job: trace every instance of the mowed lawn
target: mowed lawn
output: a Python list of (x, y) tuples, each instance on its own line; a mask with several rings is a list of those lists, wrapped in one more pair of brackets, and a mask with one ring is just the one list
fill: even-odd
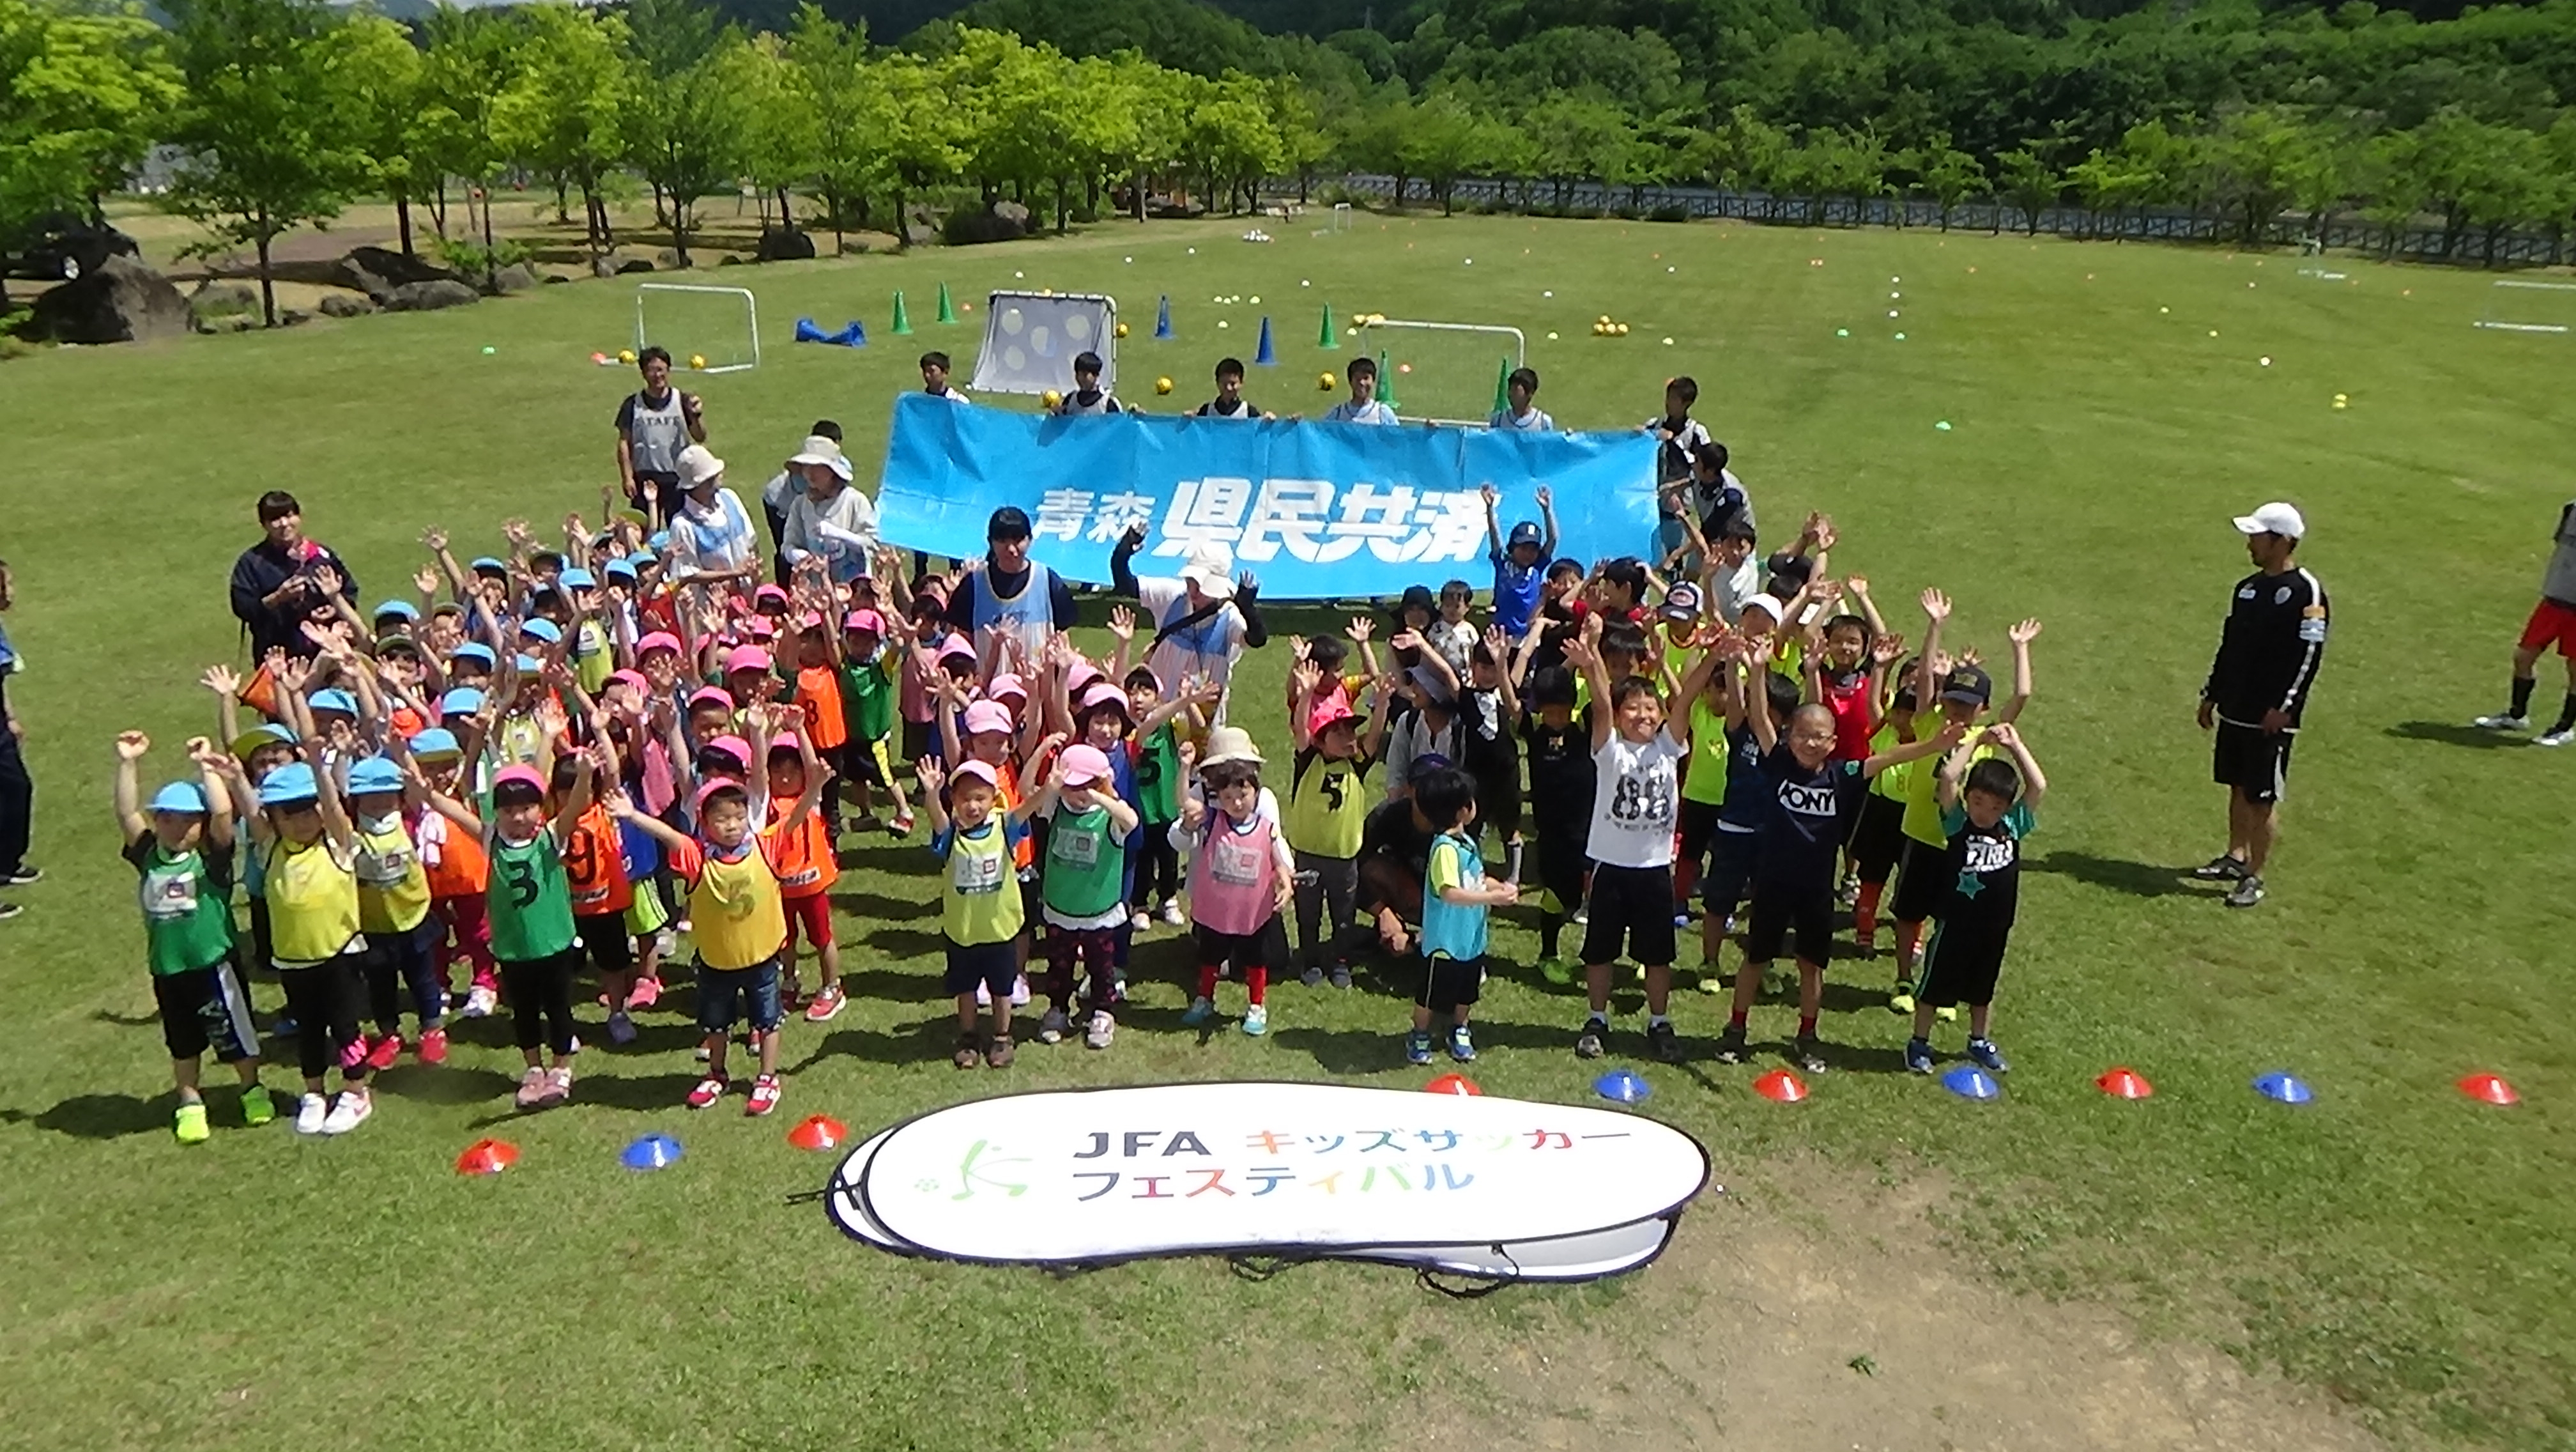
[[(1844, 1065), (1788, 1110), (1709, 1058), (1721, 1000), (1679, 996), (1687, 1069), (1649, 1069), (1654, 1111), (1706, 1140), (1723, 1180), (1944, 1177), (1956, 1243), (2014, 1287), (2123, 1306), (2155, 1333), (2207, 1341), (2333, 1394), (2404, 1443), (2576, 1446), (2576, 1056), (2564, 1031), (2571, 754), (2479, 740), (2461, 723), (2495, 707), (2567, 481), (2564, 385), (2576, 340), (2475, 331), (2489, 278), (2332, 260), (2343, 282), (2301, 276), (2299, 258), (1968, 235), (1363, 215), (1352, 233), (1244, 244), (1240, 224), (1110, 226), (1061, 242), (701, 273), (688, 281), (756, 288), (767, 357), (758, 371), (700, 380), (716, 448), (748, 497), (819, 415), (841, 419), (867, 479), (919, 347), (971, 357), (992, 287), (1113, 292), (1133, 325), (1120, 391), (1147, 401), (1158, 373), (1194, 403), (1212, 363), (1273, 317), (1281, 360), (1247, 390), (1270, 408), (1320, 410), (1318, 309), (1521, 326), (1563, 425), (1633, 426), (1685, 370), (1775, 537), (1825, 508), (1898, 629), (1920, 635), (1912, 596), (1935, 583), (1958, 600), (1960, 638), (2000, 661), (2010, 620), (2044, 620), (2026, 733), (2052, 778), (1996, 1024), (2015, 1066), (2001, 1102), (1973, 1106), (1901, 1071), (1885, 961), (1836, 965), (1823, 1032)], [(1033, 1047), (1004, 1075), (950, 1069), (922, 840), (853, 842), (836, 896), (855, 1001), (835, 1024), (789, 1028), (784, 1112), (768, 1124), (682, 1110), (693, 1033), (664, 1013), (630, 1051), (587, 1053), (574, 1105), (533, 1119), (507, 1112), (515, 1058), (499, 1021), (465, 1029), (449, 1066), (387, 1073), (374, 1122), (341, 1142), (226, 1126), (195, 1150), (169, 1140), (167, 1072), (106, 806), (113, 731), (149, 729), (157, 778), (213, 716), (196, 674), (239, 651), (223, 588), (262, 489), (289, 488), (378, 599), (407, 578), (429, 523), (480, 553), (504, 519), (597, 510), (626, 372), (589, 364), (629, 338), (633, 292), (624, 279), (422, 314), (141, 348), (60, 350), (0, 368), (10, 442), (0, 551), (17, 573), (15, 699), (39, 784), (38, 886), (1, 934), (8, 1051), (0, 1056), (0, 1336), (14, 1445), (248, 1447), (335, 1433), (414, 1447), (1042, 1447), (1200, 1418), (1252, 1440), (1402, 1438), (1431, 1385), (1455, 1404), (1485, 1375), (1483, 1351), (1550, 1328), (1618, 1327), (1629, 1289), (1519, 1290), (1471, 1304), (1429, 1298), (1396, 1271), (1314, 1267), (1254, 1285), (1202, 1260), (1079, 1276), (907, 1263), (846, 1242), (806, 1203), (830, 1166), (782, 1143), (790, 1123), (821, 1110), (862, 1127), (997, 1090), (1174, 1079), (1326, 1076), (1404, 1088), (1405, 999), (1373, 973), (1352, 993), (1277, 988), (1269, 1041), (1188, 1032), (1170, 933), (1140, 951), (1134, 1014), (1109, 1054)], [(2244, 553), (2228, 517), (2276, 495), (2305, 508), (2336, 628), (2299, 752), (2268, 904), (2233, 914), (2177, 873), (2224, 843), (2192, 703)], [(1592, 1076), (1568, 1051), (1580, 1000), (1537, 979), (1530, 921), (1512, 914), (1481, 1016), (1488, 1092), (1574, 1101)], [(1283, 760), (1278, 646), (1246, 661), (1239, 713)], [(449, 1162), (481, 1134), (512, 1138), (525, 1158), (500, 1179), (458, 1178)], [(688, 1157), (652, 1176), (621, 1170), (616, 1150), (650, 1130), (678, 1135)], [(797, 315), (868, 324), (864, 351), (788, 345)], [(2505, 1073), (2527, 1102), (2499, 1111), (2451, 1087), (2475, 1068)], [(2311, 1106), (2267, 1103), (2247, 1081), (2283, 1067), (2314, 1084)], [(2153, 1100), (2111, 1101), (2091, 1081), (2116, 1062), (2154, 1079)], [(975, 307), (960, 327), (931, 323), (939, 282)], [(1149, 342), (1156, 295), (1170, 294), (1179, 339)], [(1756, 1044), (1787, 1036), (1791, 1010), (1764, 1005)], [(1641, 1056), (1633, 997), (1613, 1053)], [(889, 335), (900, 287), (918, 334)]]

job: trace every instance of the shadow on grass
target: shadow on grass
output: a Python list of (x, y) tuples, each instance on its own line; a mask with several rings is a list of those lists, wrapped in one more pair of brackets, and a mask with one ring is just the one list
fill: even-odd
[(2518, 733), (2483, 730), (2467, 724), (2421, 720), (2413, 720), (2394, 724), (2384, 729), (2383, 734), (2396, 739), (2439, 743), (2454, 746), (2488, 750), (2526, 745), (2529, 739)]
[(0, 1123), (31, 1123), (39, 1128), (79, 1139), (108, 1140), (144, 1134), (169, 1132), (170, 1118), (157, 1101), (119, 1094), (88, 1094), (69, 1097), (40, 1112), (31, 1115), (22, 1110), (0, 1111)]
[(2041, 857), (2024, 858), (2024, 865), (2031, 871), (2069, 877), (2085, 884), (2136, 897), (2199, 896), (2205, 893), (2193, 884), (2189, 868), (2144, 863), (2080, 852), (2058, 850)]
[(953, 1048), (956, 1022), (952, 1009), (885, 1032), (855, 1026), (835, 1028), (803, 1045), (803, 1056), (791, 1064), (782, 1058), (781, 1073), (793, 1076), (830, 1059), (848, 1057), (881, 1064), (899, 1065), (947, 1061)]
[(128, 1015), (101, 1008), (92, 1014), (93, 1021), (117, 1027), (141, 1027), (159, 1024), (161, 1018), (155, 1013)]

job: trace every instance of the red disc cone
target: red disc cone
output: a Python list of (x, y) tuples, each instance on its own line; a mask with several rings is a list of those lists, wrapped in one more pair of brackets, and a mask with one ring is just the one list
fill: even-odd
[(1463, 1096), (1480, 1096), (1482, 1091), (1475, 1082), (1462, 1075), (1452, 1072), (1435, 1077), (1424, 1086), (1426, 1092)]
[(2458, 1080), (2458, 1088), (2470, 1097), (2485, 1103), (2501, 1106), (2509, 1106), (2519, 1102), (2519, 1095), (2502, 1077), (2490, 1072), (2477, 1072)]
[(2107, 1094), (2121, 1099), (2134, 1100), (2150, 1097), (2155, 1091), (2150, 1081), (2133, 1069), (2125, 1066), (2115, 1066), (2095, 1079), (2096, 1086)]
[(515, 1164), (519, 1156), (519, 1149), (509, 1142), (487, 1138), (477, 1141), (460, 1154), (455, 1164), (457, 1173), (469, 1175), (486, 1175), (497, 1174)]
[(801, 1122), (787, 1133), (788, 1142), (799, 1149), (814, 1151), (831, 1149), (845, 1142), (849, 1136), (848, 1126), (828, 1116), (814, 1115)]
[(1774, 1069), (1758, 1077), (1753, 1084), (1755, 1092), (1772, 1101), (1785, 1104), (1801, 1102), (1808, 1097), (1808, 1087), (1798, 1075), (1785, 1069)]

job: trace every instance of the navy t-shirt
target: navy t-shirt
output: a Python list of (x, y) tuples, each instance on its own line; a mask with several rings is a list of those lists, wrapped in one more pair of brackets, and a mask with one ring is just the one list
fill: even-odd
[(1726, 727), (1724, 734), (1728, 749), (1726, 782), (1719, 810), (1719, 821), (1728, 826), (1749, 831), (1762, 829), (1774, 794), (1772, 783), (1766, 775), (1764, 756), (1749, 724)]
[(1796, 887), (1831, 889), (1836, 854), (1844, 841), (1845, 812), (1856, 809), (1869, 783), (1856, 762), (1830, 761), (1812, 770), (1800, 765), (1787, 743), (1781, 741), (1761, 762), (1761, 778), (1766, 794), (1758, 881)]

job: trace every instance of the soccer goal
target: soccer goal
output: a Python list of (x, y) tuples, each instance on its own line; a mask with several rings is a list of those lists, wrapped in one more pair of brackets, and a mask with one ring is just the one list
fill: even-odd
[(1316, 237), (1324, 237), (1353, 230), (1354, 214), (1351, 204), (1342, 201), (1333, 205), (1325, 225), (1315, 228), (1311, 234)]
[(1103, 360), (1102, 387), (1114, 391), (1117, 381), (1117, 302), (1110, 295), (1043, 292), (995, 291), (988, 295), (984, 334), (969, 387), (971, 392), (1037, 395), (1074, 389), (1073, 362), (1083, 352), (1093, 352)]
[(1354, 332), (1363, 351), (1380, 355), (1381, 367), (1378, 395), (1406, 419), (1445, 424), (1482, 425), (1489, 422), (1506, 376), (1524, 364), (1527, 343), (1521, 330), (1512, 326), (1398, 319), (1368, 313), (1355, 320)]
[(638, 285), (635, 301), (635, 349), (657, 344), (671, 353), (675, 369), (715, 374), (743, 371), (759, 366), (760, 348), (755, 296), (750, 290), (741, 288), (646, 283)]
[(2505, 279), (2492, 283), (2484, 316), (2475, 323), (2478, 328), (2528, 333), (2566, 334), (2576, 327), (2576, 284)]

